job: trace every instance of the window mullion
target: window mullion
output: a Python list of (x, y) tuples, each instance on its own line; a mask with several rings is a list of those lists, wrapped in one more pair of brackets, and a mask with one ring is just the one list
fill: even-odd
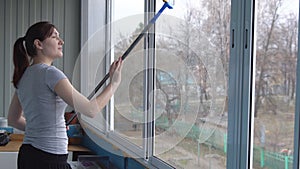
[[(110, 23), (112, 22), (112, 16), (113, 12), (112, 11), (113, 1), (109, 0), (106, 0), (106, 16), (105, 24), (106, 22), (105, 39), (105, 49), (107, 57), (105, 58), (106, 62), (106, 72), (109, 72), (110, 66), (112, 62), (114, 59), (114, 51), (111, 47), (113, 43), (112, 40), (111, 30), (112, 28)], [(112, 97), (111, 100), (106, 108), (105, 113), (106, 111), (106, 130), (107, 132), (115, 130), (114, 129), (114, 97)]]
[(229, 75), (229, 83), (228, 122), (228, 141), (227, 164), (227, 168), (234, 169), (245, 168), (249, 168), (250, 158), (250, 151), (251, 129), (251, 94), (253, 89), (252, 84), (253, 61), (252, 52), (252, 24), (253, 26), (252, 17), (252, 1), (241, 0), (232, 0), (231, 21), (231, 40), (230, 44), (231, 48), (230, 52)]
[[(153, 157), (153, 150), (154, 146), (153, 142), (154, 138), (154, 97), (153, 91), (155, 90), (155, 72), (153, 68), (155, 67), (155, 53), (154, 51), (155, 43), (154, 26), (149, 29), (148, 34), (145, 38), (144, 44), (145, 48), (144, 47), (145, 59), (145, 69), (148, 71), (145, 71), (144, 82), (145, 89), (144, 98), (144, 113), (145, 111), (144, 118), (145, 121), (144, 126), (144, 157), (148, 160), (152, 155)], [(144, 21), (145, 25), (149, 22), (154, 15), (155, 9), (155, 1), (153, 1), (145, 0), (145, 17)]]

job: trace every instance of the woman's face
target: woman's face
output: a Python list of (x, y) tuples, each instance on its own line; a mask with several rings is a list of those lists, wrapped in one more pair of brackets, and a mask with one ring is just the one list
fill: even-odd
[(64, 41), (59, 37), (59, 33), (54, 27), (54, 30), (51, 36), (45, 39), (42, 43), (42, 51), (43, 55), (44, 55), (51, 58), (52, 59), (61, 58), (63, 55), (63, 47)]

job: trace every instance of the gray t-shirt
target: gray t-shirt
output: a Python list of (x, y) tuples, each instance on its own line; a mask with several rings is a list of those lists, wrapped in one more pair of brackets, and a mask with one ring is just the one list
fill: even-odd
[(26, 120), (25, 135), (23, 143), (26, 144), (30, 144), (35, 147), (44, 151), (54, 154), (67, 154), (67, 150), (68, 138), (66, 132), (66, 128), (64, 116), (65, 110), (67, 104), (54, 92), (54, 88), (57, 83), (62, 79), (67, 78), (64, 73), (55, 67), (44, 64), (34, 64), (26, 69), (18, 85), (18, 89), (16, 89), (16, 92), (21, 104), (24, 114)]

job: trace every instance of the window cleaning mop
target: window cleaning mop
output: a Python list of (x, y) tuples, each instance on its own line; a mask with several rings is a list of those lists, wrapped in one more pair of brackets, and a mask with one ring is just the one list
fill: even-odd
[[(166, 8), (173, 9), (174, 2), (174, 0), (172, 5), (167, 1), (169, 0), (163, 0), (164, 4), (161, 8), (149, 22), (144, 28), (142, 31), (129, 47), (124, 53), (121, 58), (124, 60), (132, 50), (142, 38), (151, 27), (152, 26), (153, 26), (158, 18)], [(87, 98), (90, 100), (97, 92), (103, 85), (109, 77), (109, 73), (108, 72), (105, 76), (99, 83)], [(76, 116), (77, 116), (77, 112), (76, 112), (73, 110), (74, 113), (66, 123), (66, 125), (69, 125)]]

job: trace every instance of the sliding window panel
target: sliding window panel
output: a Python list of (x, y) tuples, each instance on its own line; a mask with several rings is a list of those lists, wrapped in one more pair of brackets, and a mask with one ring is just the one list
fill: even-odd
[[(226, 169), (227, 135), (227, 129), (228, 111), (227, 100), (228, 72), (230, 40), (230, 12), (231, 4), (230, 0), (216, 1), (210, 1), (202, 0), (198, 1), (186, 0), (176, 1), (173, 10), (168, 10), (157, 20), (155, 33), (156, 43), (155, 89), (154, 93), (155, 99), (154, 106), (155, 128), (153, 164), (159, 168), (164, 165), (161, 160), (176, 168), (201, 168), (222, 169)], [(163, 5), (162, 2), (157, 2), (157, 10)]]
[(294, 137), (295, 115), (296, 77), (298, 42), (299, 1), (288, 0), (284, 1), (278, 0), (260, 0), (255, 1), (256, 11), (256, 49), (255, 47), (256, 59), (255, 86), (254, 123), (253, 168), (280, 168), (285, 169), (292, 168), (293, 164)]
[[(74, 84), (80, 85), (81, 93), (90, 99), (99, 94), (103, 90), (105, 85), (96, 93), (95, 94), (95, 90), (100, 81), (103, 79), (109, 68), (109, 64), (107, 64), (109, 58), (106, 57), (106, 44), (105, 42), (108, 35), (106, 33), (107, 29), (106, 18), (106, 5), (107, 5), (105, 0), (98, 0), (88, 1), (82, 0), (81, 3), (81, 47), (80, 52), (76, 61), (74, 72), (80, 73), (80, 84), (76, 83), (76, 76), (72, 77), (75, 79)], [(106, 132), (106, 114), (104, 108), (100, 114), (100, 112), (93, 118), (80, 114), (81, 120), (87, 124), (91, 126), (98, 131)], [(76, 104), (75, 109), (76, 111)]]
[[(145, 63), (144, 52), (144, 39), (142, 38), (131, 51), (127, 56), (123, 63), (122, 76), (122, 81), (114, 96), (114, 105), (112, 110), (113, 114), (113, 123), (111, 128), (120, 136), (125, 139), (130, 143), (139, 147), (139, 148), (143, 148), (143, 133), (145, 117), (144, 104), (144, 89), (145, 91), (144, 76)], [(144, 28), (144, 1), (129, 0), (125, 1), (121, 0), (114, 0), (112, 9), (113, 15), (113, 21), (111, 25), (112, 30), (111, 34), (112, 38), (112, 47), (111, 45), (112, 60), (116, 60), (125, 53), (128, 49)]]

